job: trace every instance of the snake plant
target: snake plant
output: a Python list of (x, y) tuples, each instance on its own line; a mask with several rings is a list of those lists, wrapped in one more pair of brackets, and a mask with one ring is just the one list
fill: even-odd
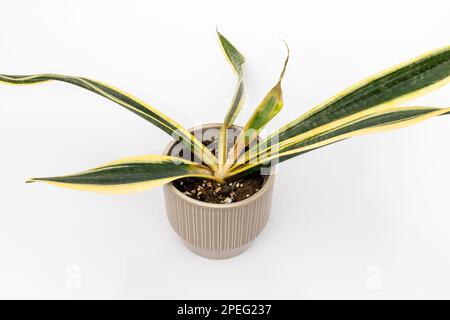
[(245, 58), (228, 39), (217, 31), (220, 44), (226, 57), (238, 77), (236, 89), (220, 130), (217, 157), (201, 141), (175, 121), (141, 100), (110, 85), (88, 78), (55, 74), (17, 75), (0, 75), (0, 82), (18, 85), (35, 84), (53, 80), (65, 82), (88, 90), (111, 100), (148, 121), (179, 141), (201, 161), (194, 162), (173, 156), (161, 155), (146, 155), (117, 160), (80, 173), (62, 176), (30, 179), (26, 182), (46, 182), (58, 186), (90, 191), (121, 193), (146, 189), (186, 177), (198, 177), (214, 180), (221, 183), (239, 178), (313, 150), (355, 136), (400, 128), (420, 122), (429, 118), (450, 113), (450, 108), (411, 106), (398, 107), (399, 103), (429, 92), (447, 83), (450, 79), (450, 46), (428, 52), (420, 56), (374, 75), (346, 89), (287, 124), (264, 139), (257, 139), (261, 131), (269, 121), (279, 113), (283, 106), (281, 83), (289, 57), (289, 50), (280, 77), (274, 86), (263, 99), (243, 128), (236, 140), (234, 146), (227, 147), (227, 131), (233, 124), (243, 104), (244, 90), (244, 72)]

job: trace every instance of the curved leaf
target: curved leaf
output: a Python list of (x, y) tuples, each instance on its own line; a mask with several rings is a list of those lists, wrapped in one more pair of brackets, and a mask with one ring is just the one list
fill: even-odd
[(67, 188), (85, 191), (91, 191), (109, 193), (125, 193), (144, 190), (149, 188), (167, 183), (180, 178), (191, 177), (200, 177), (214, 179), (210, 171), (207, 167), (201, 166), (193, 162), (176, 157), (156, 155), (146, 155), (148, 156), (131, 157), (111, 162), (101, 166), (79, 173), (70, 175), (54, 177), (34, 178), (27, 181), (28, 183), (35, 182), (45, 182), (54, 185)]
[(245, 60), (244, 56), (217, 30), (216, 31), (225, 56), (238, 76), (238, 83), (230, 106), (224, 119), (224, 121), (220, 129), (218, 148), (219, 170), (222, 170), (226, 159), (227, 151), (227, 128), (231, 127), (242, 107), (244, 94), (243, 67)]
[(377, 112), (369, 115), (365, 114), (360, 118), (317, 135), (297, 142), (292, 142), (285, 145), (274, 151), (275, 152), (250, 163), (237, 168), (230, 173), (230, 176), (242, 176), (257, 170), (273, 161), (277, 163), (282, 162), (291, 158), (333, 143), (356, 136), (372, 133), (381, 132), (400, 128), (415, 124), (435, 116), (445, 115), (450, 113), (450, 108), (412, 107), (400, 107)]
[(225, 56), (231, 65), (238, 76), (238, 84), (235, 91), (231, 104), (227, 113), (224, 120), (224, 123), (227, 128), (231, 126), (240, 111), (242, 107), (244, 91), (243, 76), (243, 68), (245, 61), (244, 56), (230, 43), (228, 39), (223, 36), (220, 32), (216, 30), (222, 48)]
[(36, 75), (0, 75), (0, 82), (11, 84), (23, 85), (39, 83), (54, 80), (69, 83), (83, 88), (100, 95), (122, 106), (153, 124), (174, 138), (179, 140), (191, 150), (210, 167), (216, 168), (217, 159), (214, 156), (204, 145), (189, 132), (180, 125), (151, 106), (135, 97), (109, 85), (87, 78), (54, 74), (38, 74)]
[(281, 83), (284, 76), (289, 59), (289, 48), (285, 42), (287, 50), (287, 56), (277, 84), (270, 90), (256, 109), (244, 127), (228, 157), (225, 169), (230, 168), (236, 160), (238, 156), (251, 142), (255, 140), (262, 129), (270, 121), (280, 112), (283, 106)]
[[(281, 142), (326, 124), (372, 108), (374, 112), (427, 93), (449, 82), (450, 78), (450, 45), (427, 53), (374, 75), (339, 93), (275, 132), (264, 140), (261, 144), (267, 146), (264, 151), (270, 150), (273, 138), (277, 137), (277, 141)], [(251, 149), (250, 153), (256, 151)]]

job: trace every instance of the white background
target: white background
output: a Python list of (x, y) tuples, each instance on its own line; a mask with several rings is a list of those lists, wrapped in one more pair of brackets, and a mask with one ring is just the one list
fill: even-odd
[[(272, 214), (268, 226), (248, 252), (231, 260), (213, 261), (196, 256), (186, 249), (167, 223), (161, 188), (122, 196), (100, 195), (60, 189), (42, 184), (24, 185), (25, 178), (71, 173), (126, 156), (161, 152), (170, 138), (143, 120), (107, 100), (76, 87), (55, 82), (32, 86), (0, 86), (0, 200), (0, 298), (380, 298), (450, 298), (450, 148), (450, 118), (442, 117), (399, 131), (357, 138), (329, 146), (283, 164), (277, 175)], [(118, 1), (0, 1), (0, 73), (23, 74), (49, 72), (92, 77), (124, 89), (145, 100), (188, 127), (222, 120), (237, 81), (222, 55), (215, 34), (216, 25), (247, 56), (247, 104), (236, 123), (242, 124), (277, 78), (286, 52), (280, 38), (289, 42), (292, 54), (284, 84), (285, 107), (267, 129), (274, 130), (338, 91), (371, 74), (432, 49), (449, 45), (450, 1)], [(449, 86), (412, 102), (409, 105), (449, 106)]]

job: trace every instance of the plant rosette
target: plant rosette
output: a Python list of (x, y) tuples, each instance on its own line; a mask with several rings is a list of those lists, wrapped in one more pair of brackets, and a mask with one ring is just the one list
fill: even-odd
[[(275, 165), (313, 150), (353, 137), (405, 127), (438, 116), (450, 114), (450, 108), (415, 106), (399, 106), (404, 102), (439, 88), (450, 81), (450, 46), (431, 51), (372, 76), (344, 90), (291, 121), (267, 137), (260, 137), (262, 130), (283, 108), (282, 90), (281, 85), (289, 59), (289, 48), (279, 79), (262, 100), (243, 127), (236, 126), (234, 122), (243, 105), (245, 88), (244, 83), (244, 72), (245, 58), (223, 35), (217, 32), (219, 42), (226, 58), (237, 76), (237, 85), (222, 124), (203, 125), (200, 138), (194, 130), (188, 130), (152, 106), (131, 95), (112, 86), (89, 78), (56, 74), (14, 75), (0, 74), (0, 82), (17, 85), (29, 85), (55, 80), (77, 86), (109, 99), (164, 131), (173, 138), (163, 155), (146, 155), (121, 159), (75, 174), (54, 177), (32, 178), (26, 182), (44, 182), (58, 186), (79, 190), (112, 193), (122, 193), (145, 190), (152, 187), (163, 185), (169, 222), (191, 250), (200, 255), (211, 258), (228, 258), (236, 255), (248, 248), (266, 224), (269, 215), (274, 176), (270, 174)], [(214, 137), (204, 138), (204, 130), (214, 132)], [(181, 146), (184, 152), (176, 151)]]

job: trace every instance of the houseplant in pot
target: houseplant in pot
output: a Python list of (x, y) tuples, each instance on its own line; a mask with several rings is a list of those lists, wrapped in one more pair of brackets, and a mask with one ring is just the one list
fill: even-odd
[(223, 123), (209, 124), (188, 130), (148, 104), (122, 91), (104, 83), (87, 78), (54, 74), (20, 75), (0, 75), (0, 82), (19, 85), (34, 84), (52, 80), (61, 81), (81, 87), (113, 101), (143, 118), (164, 131), (173, 138), (162, 155), (148, 155), (125, 158), (79, 173), (62, 176), (31, 179), (27, 182), (46, 182), (57, 186), (89, 191), (120, 193), (143, 190), (163, 184), (168, 217), (171, 225), (190, 249), (200, 255), (212, 258), (226, 258), (239, 254), (248, 248), (267, 223), (270, 209), (274, 178), (272, 169), (278, 163), (316, 149), (351, 137), (394, 129), (417, 123), (432, 117), (450, 113), (450, 108), (411, 106), (398, 107), (399, 103), (426, 93), (447, 83), (450, 78), (450, 47), (434, 50), (364, 80), (332, 97), (266, 137), (260, 137), (261, 130), (279, 113), (283, 106), (281, 84), (289, 56), (289, 51), (278, 81), (262, 100), (244, 126), (239, 128), (234, 122), (243, 104), (244, 88), (244, 57), (224, 36), (218, 33), (220, 44), (238, 79), (236, 89)]

